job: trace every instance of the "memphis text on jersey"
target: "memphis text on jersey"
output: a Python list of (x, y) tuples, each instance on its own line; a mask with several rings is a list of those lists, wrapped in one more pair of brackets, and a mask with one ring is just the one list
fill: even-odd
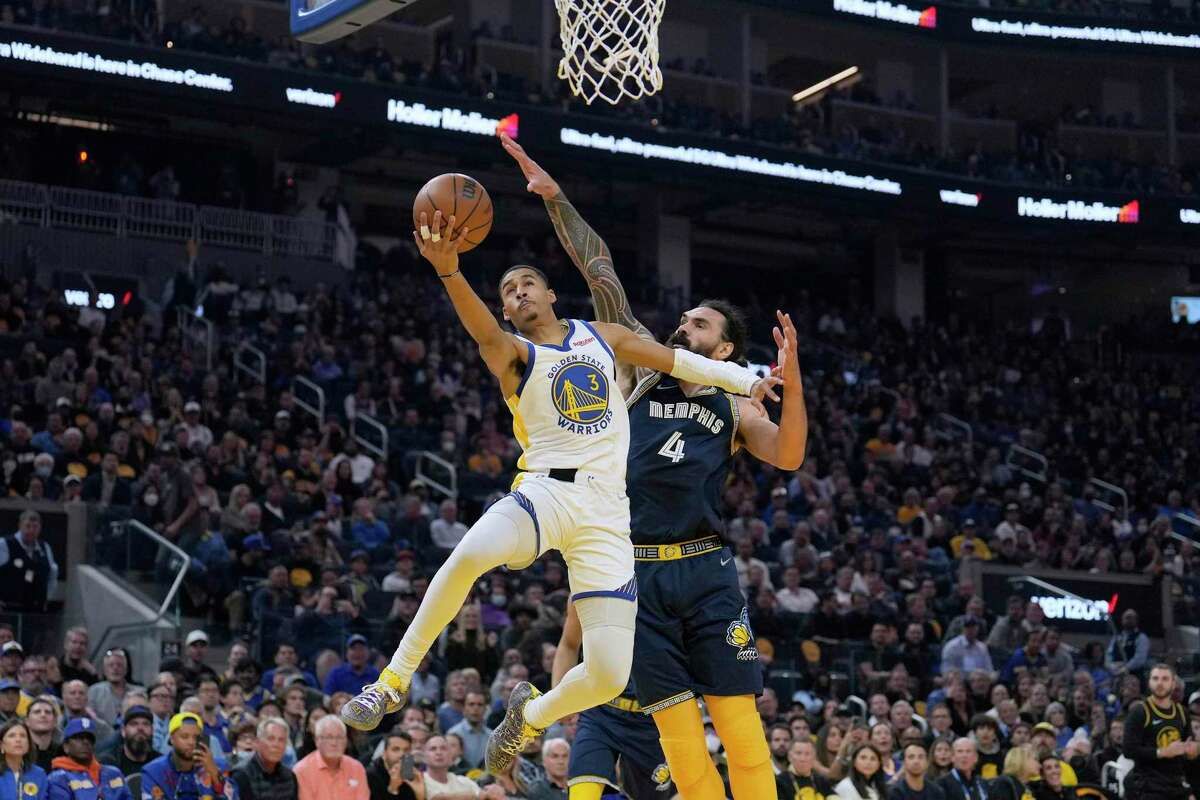
[(584, 353), (573, 353), (554, 365), (546, 374), (551, 386), (553, 403), (559, 414), (558, 427), (573, 433), (588, 435), (605, 431), (612, 422), (613, 413), (610, 407), (610, 386), (602, 362)]
[(649, 401), (649, 417), (661, 419), (692, 419), (708, 429), (714, 434), (719, 434), (726, 422), (717, 415), (703, 406), (693, 402), (662, 403), (654, 401)]

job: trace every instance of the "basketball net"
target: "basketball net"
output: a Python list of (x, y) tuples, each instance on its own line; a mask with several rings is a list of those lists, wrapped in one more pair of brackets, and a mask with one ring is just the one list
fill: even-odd
[(635, 100), (661, 90), (663, 78), (659, 65), (659, 46), (658, 33), (666, 0), (554, 0), (560, 19), (560, 33), (563, 55), (558, 68), (558, 78), (567, 81), (573, 93), (590, 105), (597, 98), (615, 105), (623, 98)]

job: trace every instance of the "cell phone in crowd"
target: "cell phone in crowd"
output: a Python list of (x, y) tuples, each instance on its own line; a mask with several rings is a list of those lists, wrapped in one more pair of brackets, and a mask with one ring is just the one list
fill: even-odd
[(402, 757), (401, 766), (401, 776), (403, 780), (410, 781), (414, 779), (416, 771), (414, 759), (411, 754), (406, 754)]

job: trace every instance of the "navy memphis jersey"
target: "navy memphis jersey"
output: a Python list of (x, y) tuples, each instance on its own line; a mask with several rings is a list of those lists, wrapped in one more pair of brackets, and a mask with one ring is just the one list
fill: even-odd
[(722, 494), (732, 460), (739, 418), (735, 397), (711, 387), (691, 397), (684, 394), (675, 378), (659, 372), (642, 380), (629, 399), (630, 441), (626, 483), (631, 513), (631, 537), (634, 545), (678, 543), (724, 532), (724, 522), (719, 512)]

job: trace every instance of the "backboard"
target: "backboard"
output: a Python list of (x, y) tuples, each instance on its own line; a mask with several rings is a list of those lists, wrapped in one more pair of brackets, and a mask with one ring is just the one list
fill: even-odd
[(330, 42), (356, 32), (390, 14), (420, 0), (291, 0), (291, 30), (296, 39), (304, 42), (320, 44)]

